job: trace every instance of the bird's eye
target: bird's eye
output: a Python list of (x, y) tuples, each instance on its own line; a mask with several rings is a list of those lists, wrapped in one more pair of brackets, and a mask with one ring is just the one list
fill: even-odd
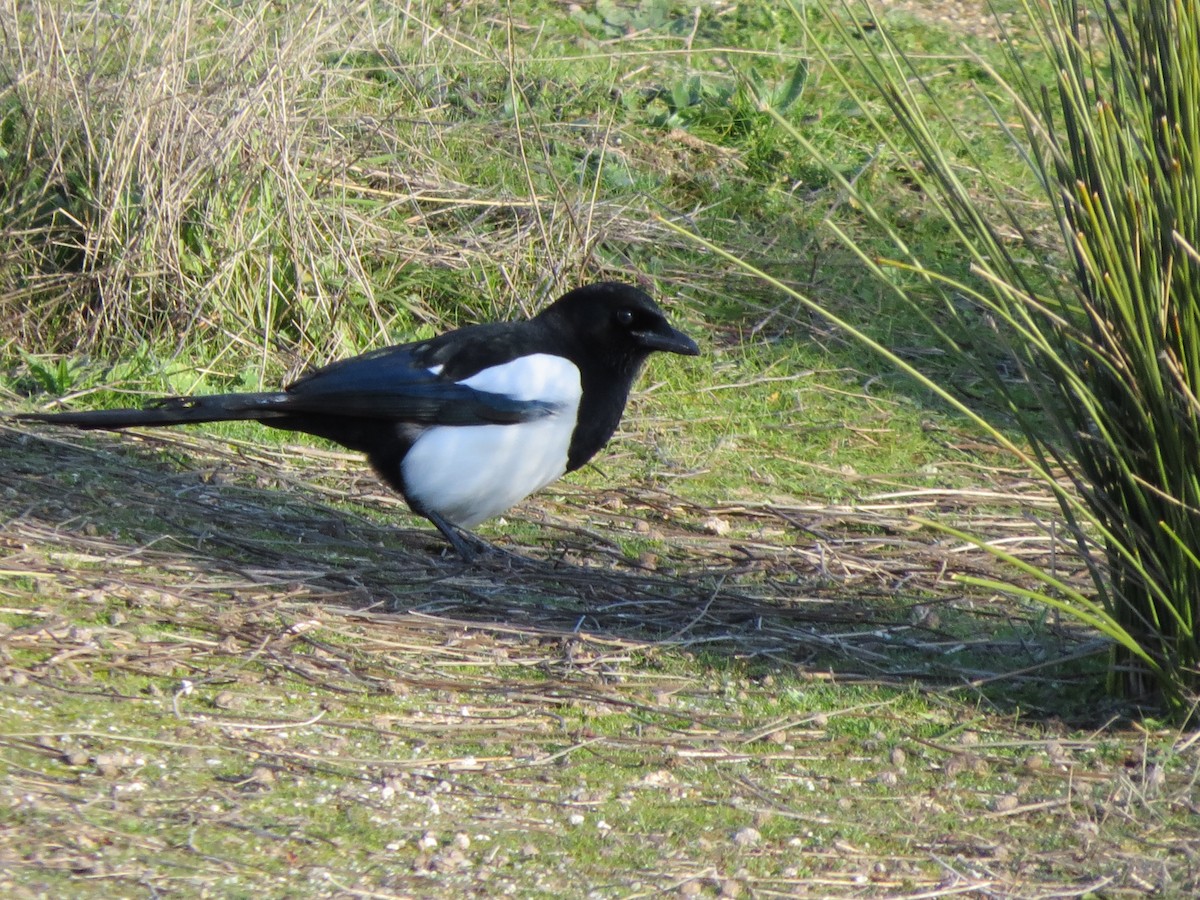
[(623, 308), (617, 311), (617, 318), (619, 323), (624, 326), (632, 325), (634, 318), (634, 314), (629, 308)]

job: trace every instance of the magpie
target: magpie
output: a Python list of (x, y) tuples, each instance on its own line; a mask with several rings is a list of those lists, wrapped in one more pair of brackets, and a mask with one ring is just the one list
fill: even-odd
[(364, 454), (379, 476), (401, 494), (411, 509), (434, 524), (464, 560), (474, 558), (466, 529), (501, 513), (539, 489), (585, 464), (605, 445), (618, 426), (634, 381), (653, 351), (698, 355), (696, 342), (669, 324), (659, 306), (644, 291), (624, 283), (600, 282), (571, 290), (529, 320), (469, 325), (427, 340), (395, 345), (332, 363), (303, 375), (280, 391), (168, 397), (134, 409), (18, 414), (13, 418), (88, 429), (111, 429), (250, 419), (271, 427), (313, 434)]

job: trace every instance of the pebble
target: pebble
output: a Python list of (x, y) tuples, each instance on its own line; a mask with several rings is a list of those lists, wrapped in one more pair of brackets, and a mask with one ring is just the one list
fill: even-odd
[(998, 797), (993, 801), (992, 806), (993, 811), (998, 812), (1008, 812), (1017, 808), (1019, 802), (1016, 795), (1006, 794)]
[(754, 846), (760, 843), (762, 839), (761, 833), (758, 830), (751, 827), (747, 827), (738, 831), (733, 837), (733, 841), (737, 846), (744, 847)]

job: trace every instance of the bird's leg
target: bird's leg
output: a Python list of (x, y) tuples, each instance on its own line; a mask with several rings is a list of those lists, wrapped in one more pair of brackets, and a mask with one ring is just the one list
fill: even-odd
[(466, 562), (474, 562), (480, 552), (491, 552), (496, 549), (485, 541), (450, 523), (440, 515), (432, 511), (422, 511), (422, 515), (432, 522), (448, 541), (461, 558)]

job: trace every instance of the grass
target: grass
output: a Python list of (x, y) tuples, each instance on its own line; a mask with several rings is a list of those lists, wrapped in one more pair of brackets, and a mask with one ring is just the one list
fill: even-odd
[[(54, 602), (56, 613), (74, 618), (72, 634), (43, 621), (40, 638), (11, 637), (17, 671), (30, 670), (56, 700), (47, 707), (26, 704), (33, 683), (15, 684), (6, 753), (13, 785), (23, 792), (8, 820), (42, 848), (21, 867), (51, 885), (56, 877), (184, 891), (298, 890), (300, 877), (314, 894), (354, 889), (420, 894), (476, 886), (546, 895), (568, 893), (581, 879), (603, 894), (677, 888), (692, 880), (710, 890), (778, 890), (821, 895), (866, 884), (885, 892), (997, 887), (973, 866), (1006, 868), (1017, 853), (1016, 875), (1043, 884), (1095, 884), (1113, 876), (1072, 858), (1086, 844), (1119, 869), (1147, 850), (1122, 811), (1144, 804), (1168, 823), (1185, 812), (1191, 766), (1165, 734), (1146, 737), (1147, 751), (1167, 769), (1161, 795), (1146, 797), (1119, 735), (1104, 753), (1099, 739), (981, 709), (965, 718), (962, 702), (898, 683), (814, 680), (784, 665), (765, 674), (713, 648), (695, 660), (666, 644), (621, 638), (610, 628), (589, 632), (513, 626), (521, 617), (439, 612), (371, 613), (337, 606), (336, 593), (262, 586), (220, 590), (233, 573), (169, 570), (196, 557), (189, 552), (152, 575), (153, 593), (106, 591), (103, 611), (87, 598)], [(521, 596), (528, 587), (518, 578), (493, 602), (545, 620), (546, 609)], [(76, 563), (61, 585), (69, 595), (104, 573)], [(149, 616), (160, 623), (150, 631), (129, 635), (132, 623)], [(1026, 840), (1037, 844), (1033, 861), (1018, 850)], [(1092, 830), (1097, 803), (1111, 812)], [(114, 600), (129, 618), (113, 623)]]
[[(247, 425), (121, 437), (0, 430), (0, 672), (7, 700), (0, 715), (0, 886), (10, 895), (421, 896), (1072, 896), (1194, 893), (1196, 737), (1104, 698), (1105, 643), (1035, 606), (952, 583), (953, 574), (993, 574), (989, 554), (917, 525), (917, 516), (967, 528), (1078, 580), (1078, 562), (1060, 546), (1052, 499), (963, 418), (794, 305), (681, 238), (665, 222), (697, 225), (906, 355), (932, 365), (984, 409), (997, 401), (821, 231), (823, 221), (866, 231), (863, 214), (757, 104), (764, 95), (878, 202), (906, 211), (914, 244), (942, 248), (946, 234), (914, 208), (904, 172), (876, 147), (862, 116), (816, 63), (796, 17), (771, 5), (483, 5), (443, 17), (437, 9), (130, 6), (125, 20), (49, 5), (4, 10), (8, 118), (0, 131), (6, 212), (0, 294), (4, 405), (112, 405), (150, 394), (272, 386), (306, 364), (478, 319), (522, 314), (582, 278), (644, 277), (706, 351), (701, 360), (654, 360), (614, 442), (593, 465), (480, 531), (515, 555), (466, 570), (351, 455)], [(987, 36), (895, 17), (902, 36), (964, 87), (987, 83), (956, 42), (995, 54)], [(1028, 195), (984, 124), (978, 150)], [(964, 90), (960, 118), (983, 123), (986, 110)]]
[[(1195, 591), (1186, 586), (1196, 566), (1186, 534), (1194, 522), (1190, 469), (1193, 423), (1191, 310), (1193, 273), (1192, 95), (1199, 92), (1190, 6), (1100, 6), (1095, 27), (1081, 25), (1079, 4), (1054, 2), (1027, 8), (1028, 22), (1038, 24), (1053, 71), (1025, 66), (1023, 49), (1007, 43), (1008, 76), (979, 56), (976, 65), (994, 81), (993, 121), (1040, 190), (1059, 233), (1057, 242), (1043, 234), (1046, 217), (1008, 199), (1009, 182), (996, 179), (976, 147), (975, 128), (959, 126), (948, 113), (930, 70), (885, 30), (878, 44), (856, 24), (839, 32), (852, 49), (855, 73), (871, 81), (867, 93), (840, 74), (841, 87), (862, 108), (874, 97), (885, 98), (890, 115), (869, 117), (881, 145), (900, 159), (954, 249), (972, 262), (968, 272), (910, 244), (907, 222), (839, 174), (837, 162), (781, 118), (799, 144), (813, 151), (887, 240), (888, 248), (832, 225), (869, 271), (929, 326), (938, 343), (1002, 397), (1026, 440), (1012, 443), (992, 416), (978, 414), (973, 401), (852, 326), (841, 326), (980, 425), (1056, 495), (1065, 523), (1092, 575), (1088, 592), (992, 547), (997, 556), (1042, 587), (1013, 586), (1014, 593), (1077, 616), (1115, 641), (1112, 687), (1132, 697), (1153, 696), (1186, 718), (1195, 710), (1192, 627)], [(979, 354), (974, 330), (988, 321), (1008, 352)], [(838, 321), (811, 301), (775, 282), (811, 309)], [(965, 180), (958, 175), (964, 160), (977, 166)], [(727, 250), (722, 253), (749, 271), (757, 270)], [(931, 298), (942, 306), (940, 314), (926, 312)], [(833, 64), (821, 41), (814, 41), (824, 60)], [(1004, 591), (1003, 581), (979, 582)]]

